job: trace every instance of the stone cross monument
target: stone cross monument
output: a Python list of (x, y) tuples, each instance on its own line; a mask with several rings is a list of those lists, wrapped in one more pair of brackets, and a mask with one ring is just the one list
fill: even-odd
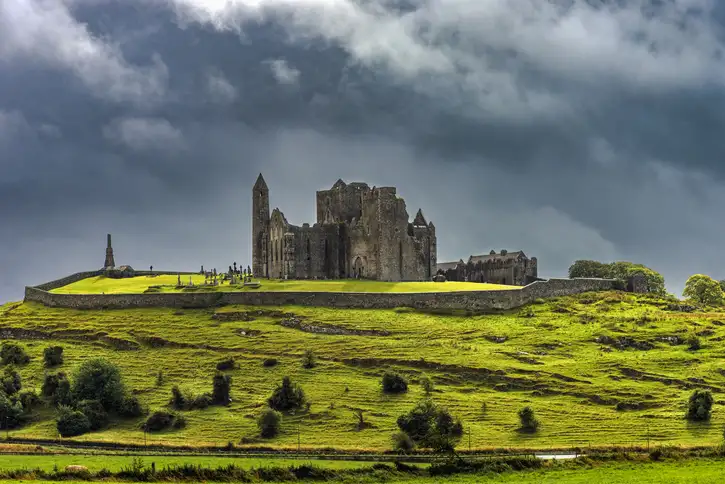
[(114, 268), (115, 264), (112, 246), (111, 239), (111, 234), (107, 234), (107, 244), (105, 260), (104, 267), (105, 269)]

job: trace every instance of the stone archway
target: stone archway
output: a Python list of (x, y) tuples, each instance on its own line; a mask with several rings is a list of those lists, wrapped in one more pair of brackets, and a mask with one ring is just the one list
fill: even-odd
[(359, 279), (364, 277), (365, 275), (364, 263), (363, 259), (359, 256), (358, 256), (353, 259), (352, 268), (352, 272), (353, 278)]

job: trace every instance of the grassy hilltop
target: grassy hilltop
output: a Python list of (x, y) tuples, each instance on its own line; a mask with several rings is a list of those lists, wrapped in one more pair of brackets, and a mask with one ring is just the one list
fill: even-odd
[[(303, 447), (332, 447), (354, 449), (389, 449), (397, 418), (425, 396), (418, 380), (424, 372), (436, 383), (432, 398), (462, 420), (473, 447), (554, 447), (645, 444), (648, 436), (653, 443), (695, 445), (720, 443), (725, 414), (721, 395), (725, 387), (722, 340), (725, 336), (725, 313), (696, 312), (664, 298), (608, 291), (554, 299), (496, 315), (428, 314), (411, 310), (348, 310), (294, 307), (229, 307), (201, 310), (145, 309), (86, 311), (47, 308), (37, 303), (17, 303), (0, 306), (0, 332), (20, 338), (32, 360), (20, 368), (24, 388), (40, 388), (44, 376), (42, 350), (51, 344), (64, 346), (65, 362), (59, 369), (69, 373), (84, 359), (101, 356), (120, 366), (127, 386), (152, 410), (167, 406), (173, 385), (192, 388), (196, 392), (210, 392), (217, 361), (233, 356), (240, 368), (226, 372), (232, 376), (232, 405), (184, 412), (188, 423), (183, 429), (148, 435), (148, 442), (193, 445), (248, 442), (283, 447), (297, 447), (298, 439)], [(269, 440), (259, 439), (255, 420), (275, 386), (287, 375), (300, 384), (313, 404), (309, 411), (283, 417), (281, 436)], [(142, 419), (115, 422), (107, 429), (83, 435), (79, 440), (143, 443)], [(705, 424), (690, 424), (683, 418), (688, 397), (698, 387), (711, 389), (715, 397), (712, 420)], [(56, 438), (55, 410), (47, 407), (37, 411), (30, 423), (10, 433), (15, 437)], [(386, 369), (394, 369), (410, 378), (409, 392), (399, 395), (383, 394), (379, 380)], [(540, 432), (530, 435), (517, 433), (519, 408), (531, 405), (541, 422)], [(300, 362), (305, 351), (312, 350), (319, 361), (316, 367), (304, 370)], [(354, 409), (363, 409), (368, 428), (357, 430)], [(688, 338), (699, 337), (701, 349), (689, 349)], [(269, 368), (262, 365), (267, 358), (276, 358), (280, 364)], [(160, 370), (165, 377), (159, 386), (155, 378)], [(468, 448), (467, 434), (459, 446)]]

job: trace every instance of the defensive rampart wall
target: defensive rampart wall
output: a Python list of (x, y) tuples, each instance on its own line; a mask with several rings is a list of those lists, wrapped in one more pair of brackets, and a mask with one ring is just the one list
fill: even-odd
[(340, 292), (272, 292), (263, 290), (243, 292), (206, 292), (127, 294), (55, 294), (47, 291), (61, 286), (60, 281), (74, 282), (83, 278), (81, 274), (98, 275), (94, 273), (80, 273), (39, 286), (25, 288), (25, 301), (36, 301), (50, 307), (81, 309), (114, 309), (147, 307), (202, 308), (233, 304), (263, 306), (293, 305), (356, 309), (370, 308), (385, 309), (404, 307), (427, 310), (441, 309), (450, 310), (472, 310), (477, 311), (510, 309), (532, 302), (536, 299), (561, 296), (593, 291), (620, 289), (618, 281), (606, 279), (552, 279), (545, 281), (537, 281), (520, 289), (510, 290), (417, 293), (362, 293)]

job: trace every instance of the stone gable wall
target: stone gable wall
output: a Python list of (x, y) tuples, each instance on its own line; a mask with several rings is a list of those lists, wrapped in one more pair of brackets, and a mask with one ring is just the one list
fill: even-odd
[(115, 309), (149, 307), (192, 308), (203, 308), (233, 304), (263, 306), (293, 305), (353, 309), (391, 309), (401, 307), (409, 307), (417, 309), (473, 310), (478, 311), (511, 309), (532, 302), (536, 299), (561, 296), (593, 291), (617, 289), (617, 281), (604, 279), (551, 279), (547, 281), (537, 281), (519, 290), (443, 292), (427, 293), (358, 293), (336, 292), (221, 292), (122, 294), (90, 294), (76, 295), (51, 293), (40, 287), (25, 287), (25, 300), (39, 302), (47, 306), (80, 309)]

